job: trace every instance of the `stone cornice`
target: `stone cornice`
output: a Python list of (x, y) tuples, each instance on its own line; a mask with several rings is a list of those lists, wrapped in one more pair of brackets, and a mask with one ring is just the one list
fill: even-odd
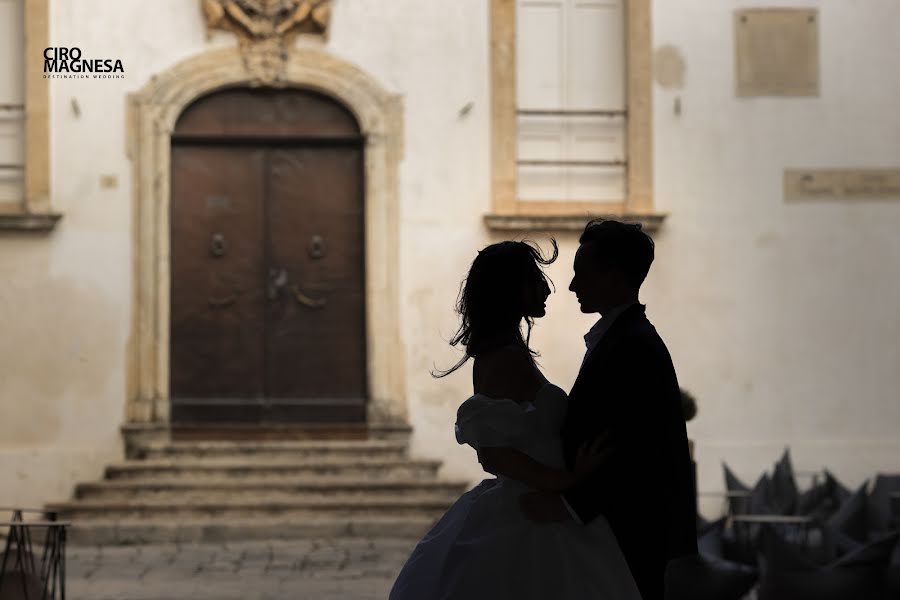
[(39, 213), (23, 212), (21, 213), (0, 213), (0, 231), (48, 232), (55, 228), (56, 225), (63, 215), (59, 213)]
[(592, 214), (558, 215), (526, 214), (484, 214), (484, 221), (489, 229), (501, 231), (582, 231), (589, 220), (600, 217), (632, 223), (640, 223), (645, 231), (652, 233), (658, 231), (667, 215), (663, 213), (640, 214), (628, 213), (621, 214)]

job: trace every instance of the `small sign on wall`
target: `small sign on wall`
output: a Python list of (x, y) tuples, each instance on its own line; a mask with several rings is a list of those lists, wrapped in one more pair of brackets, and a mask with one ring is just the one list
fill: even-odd
[(784, 170), (784, 192), (786, 201), (835, 200), (854, 200), (877, 199), (900, 200), (900, 168), (894, 169), (842, 169)]
[(766, 8), (737, 10), (735, 15), (736, 69), (737, 96), (741, 97), (772, 96), (803, 97), (819, 95), (819, 42), (818, 11), (813, 9)]

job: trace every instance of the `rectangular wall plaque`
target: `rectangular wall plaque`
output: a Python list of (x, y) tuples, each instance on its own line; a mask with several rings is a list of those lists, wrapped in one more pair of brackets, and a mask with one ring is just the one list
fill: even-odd
[(818, 11), (814, 9), (765, 8), (737, 10), (735, 15), (736, 69), (737, 95), (741, 97), (764, 96), (783, 96), (794, 97), (819, 95), (819, 54)]
[(786, 201), (887, 199), (900, 200), (900, 168), (894, 169), (836, 169), (788, 170), (784, 171), (784, 193)]

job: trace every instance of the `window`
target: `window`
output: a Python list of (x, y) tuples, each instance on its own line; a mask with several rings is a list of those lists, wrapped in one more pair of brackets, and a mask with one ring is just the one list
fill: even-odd
[(650, 0), (491, 0), (493, 214), (485, 216), (489, 227), (518, 229), (531, 227), (581, 228), (587, 215), (612, 215), (656, 226), (663, 217), (653, 213), (652, 198), (650, 63)]
[(625, 198), (625, 135), (626, 121), (624, 57), (624, 19), (621, 0), (518, 0), (516, 29), (517, 119), (517, 200), (522, 201), (570, 201), (617, 202)]
[(23, 203), (24, 195), (25, 96), (24, 67), (24, 0), (0, 0), (0, 60), (3, 64), (0, 68), (0, 210), (5, 207), (11, 209), (19, 207)]
[(61, 216), (50, 211), (49, 160), (49, 83), (43, 76), (43, 51), (48, 45), (48, 0), (0, 0), (0, 229), (29, 230), (39, 231), (52, 229)]

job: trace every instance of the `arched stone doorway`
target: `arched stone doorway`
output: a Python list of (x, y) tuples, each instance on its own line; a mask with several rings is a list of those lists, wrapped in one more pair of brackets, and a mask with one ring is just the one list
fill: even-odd
[[(129, 378), (127, 423), (167, 425), (170, 421), (171, 280), (172, 140), (179, 117), (195, 100), (227, 89), (260, 87), (237, 48), (210, 51), (185, 60), (153, 78), (143, 89), (129, 97), (127, 152), (133, 163), (134, 308), (132, 334), (129, 345)], [(363, 147), (364, 258), (365, 350), (367, 401), (365, 415), (368, 426), (405, 426), (407, 411), (405, 396), (404, 358), (399, 317), (399, 275), (397, 171), (402, 154), (402, 110), (400, 97), (385, 91), (366, 73), (318, 48), (297, 48), (289, 50), (281, 88), (310, 90), (328, 97), (347, 109), (358, 125)], [(317, 299), (301, 289), (308, 298)]]
[(354, 116), (331, 97), (301, 89), (231, 88), (195, 100), (179, 117), (172, 136), (170, 233), (170, 381), (171, 421), (180, 425), (222, 423), (260, 424), (307, 423), (364, 423), (367, 397), (364, 267), (363, 139)]

